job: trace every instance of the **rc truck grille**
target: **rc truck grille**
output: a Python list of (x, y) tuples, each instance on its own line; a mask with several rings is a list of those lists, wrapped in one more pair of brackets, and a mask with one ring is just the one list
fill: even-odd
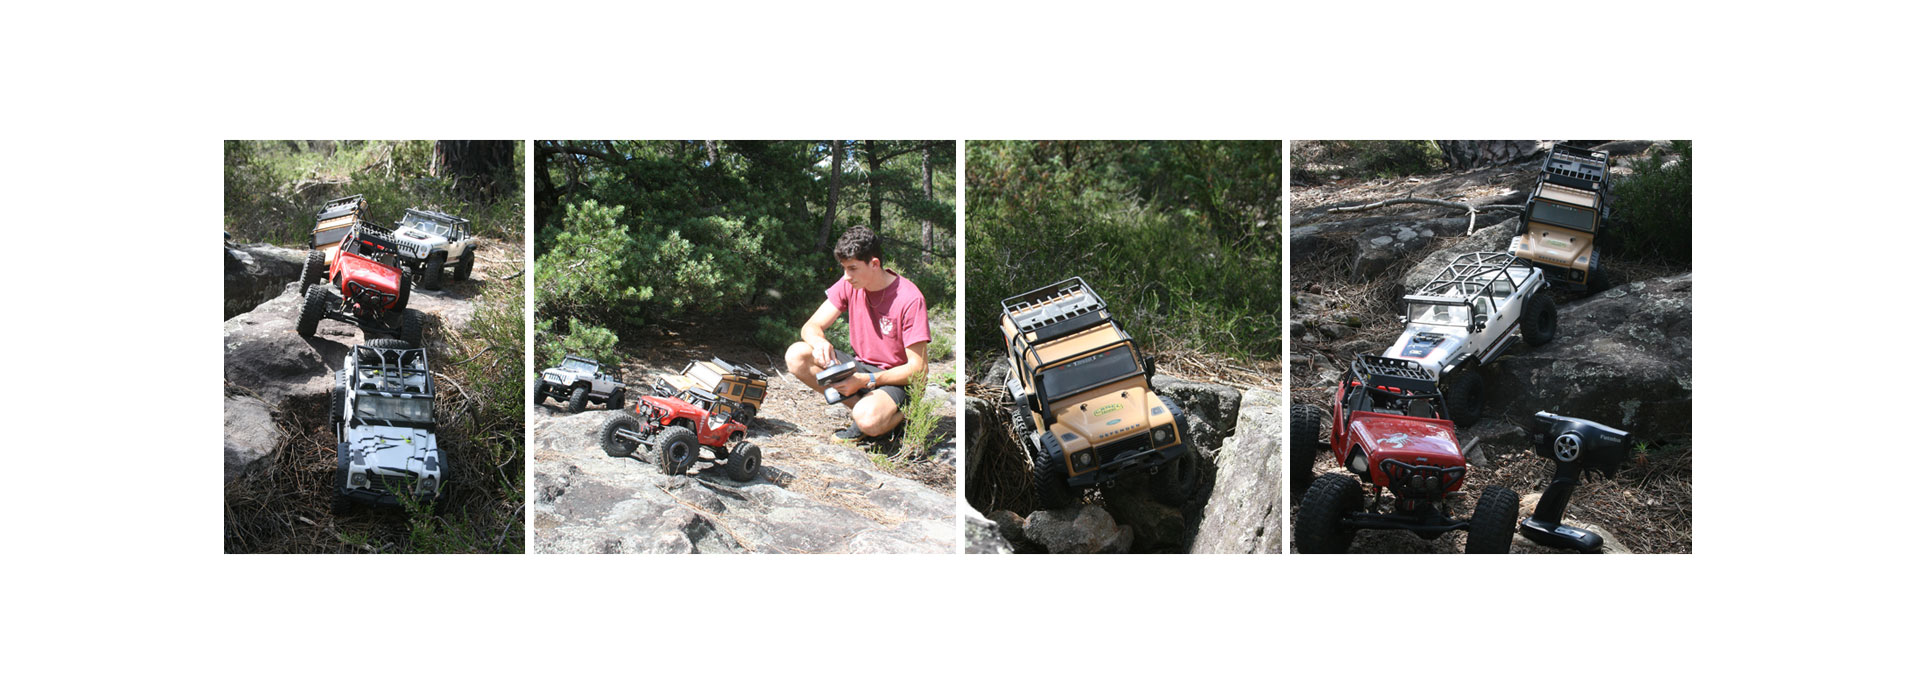
[(1123, 454), (1145, 450), (1151, 448), (1151, 442), (1148, 433), (1141, 433), (1112, 443), (1099, 449), (1097, 453), (1100, 460), (1103, 464), (1114, 460)]

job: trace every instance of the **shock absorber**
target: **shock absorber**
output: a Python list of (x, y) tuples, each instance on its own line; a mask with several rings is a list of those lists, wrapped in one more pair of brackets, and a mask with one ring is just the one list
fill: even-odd
[(1521, 522), (1519, 532), (1528, 539), (1544, 546), (1590, 553), (1601, 551), (1604, 539), (1594, 532), (1563, 524), (1564, 513), (1577, 486), (1584, 474), (1598, 473), (1606, 477), (1614, 476), (1632, 444), (1630, 433), (1587, 420), (1540, 411), (1535, 414), (1532, 434), (1538, 453), (1554, 461), (1553, 476), (1533, 514)]

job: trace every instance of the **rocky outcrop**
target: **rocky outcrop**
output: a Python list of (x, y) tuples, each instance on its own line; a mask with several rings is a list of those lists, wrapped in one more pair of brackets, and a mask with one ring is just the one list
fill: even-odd
[(247, 311), (279, 294), (287, 283), (298, 280), (307, 251), (264, 244), (253, 244), (242, 246), (225, 246), (225, 276), (223, 318), (229, 319)]
[(999, 524), (982, 515), (970, 506), (962, 506), (965, 534), (966, 554), (1007, 554), (1014, 553), (1013, 547), (1007, 538), (1002, 535)]
[(1590, 419), (1633, 432), (1637, 440), (1652, 440), (1688, 434), (1691, 430), (1691, 273), (1620, 285), (1592, 297), (1560, 307), (1556, 339), (1540, 348), (1522, 349), (1493, 366), (1489, 380), (1488, 415), (1524, 422), (1541, 410)]
[(1277, 553), (1284, 548), (1281, 525), (1286, 520), (1286, 511), (1282, 509), (1283, 477), (1282, 462), (1283, 432), (1288, 422), (1287, 399), (1279, 393), (1262, 389), (1249, 389), (1241, 399), (1235, 431), (1219, 453), (1212, 495), (1205, 504), (1197, 533), (1191, 546), (1192, 553)]
[(1552, 140), (1438, 140), (1437, 143), (1449, 167), (1455, 170), (1463, 170), (1477, 167), (1502, 164), (1529, 157), (1541, 153), (1551, 146)]
[[(951, 553), (954, 548), (954, 498), (924, 485), (877, 471), (861, 450), (825, 441), (803, 450), (770, 448), (764, 452), (761, 476), (743, 484), (726, 478), (723, 466), (702, 461), (684, 476), (666, 476), (657, 466), (634, 457), (609, 457), (597, 447), (596, 433), (609, 411), (592, 411), (568, 416), (539, 407), (533, 430), (537, 495), (532, 505), (536, 550), (549, 553), (669, 553), (758, 552), (781, 553)], [(765, 437), (765, 431), (750, 431), (749, 440)]]

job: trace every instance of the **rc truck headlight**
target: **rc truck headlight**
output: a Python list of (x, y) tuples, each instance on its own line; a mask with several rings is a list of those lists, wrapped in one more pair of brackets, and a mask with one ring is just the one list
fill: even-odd
[(1082, 451), (1073, 455), (1073, 463), (1075, 467), (1084, 470), (1092, 467), (1094, 463), (1094, 457), (1092, 451)]
[(349, 478), (349, 486), (357, 488), (365, 488), (369, 486), (369, 480), (366, 473), (352, 473)]
[(1152, 441), (1156, 447), (1168, 445), (1174, 441), (1175, 434), (1171, 424), (1155, 427), (1151, 432)]
[(421, 479), (418, 486), (418, 493), (425, 494), (436, 494), (437, 484), (436, 478), (428, 476)]

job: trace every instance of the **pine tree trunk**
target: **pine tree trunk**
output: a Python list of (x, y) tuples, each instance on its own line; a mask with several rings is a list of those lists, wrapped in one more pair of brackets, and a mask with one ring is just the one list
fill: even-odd
[(881, 233), (882, 211), (881, 191), (876, 179), (881, 163), (879, 159), (876, 143), (872, 140), (867, 140), (868, 173), (867, 178), (869, 197), (870, 222), (868, 228), (877, 235)]
[[(931, 146), (922, 149), (922, 170), (923, 196), (930, 202), (933, 198), (932, 182), (933, 178), (930, 160), (931, 154)], [(926, 219), (921, 222), (923, 257), (923, 262), (931, 264), (934, 245), (933, 223), (931, 219)]]
[(826, 251), (830, 246), (831, 233), (837, 213), (837, 206), (840, 187), (840, 174), (844, 153), (844, 143), (840, 140), (833, 140), (831, 144), (831, 167), (829, 197), (824, 218), (816, 246), (816, 251)]

